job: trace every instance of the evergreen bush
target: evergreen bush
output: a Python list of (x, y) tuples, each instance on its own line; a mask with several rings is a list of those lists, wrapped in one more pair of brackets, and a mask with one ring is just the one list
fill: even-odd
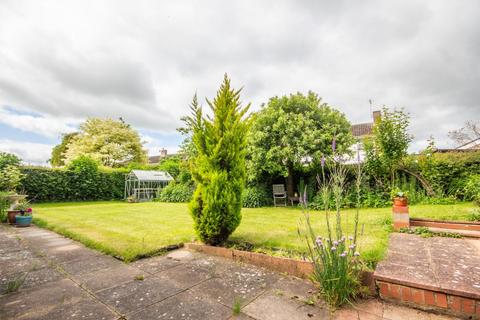
[(245, 162), (246, 136), (248, 128), (248, 120), (244, 118), (249, 106), (242, 108), (240, 104), (240, 90), (236, 91), (231, 88), (229, 78), (225, 75), (223, 83), (220, 88), (215, 99), (211, 102), (206, 100), (213, 113), (213, 117), (204, 117), (195, 96), (192, 105), (192, 116), (185, 118), (192, 131), (192, 138), (195, 148), (195, 155), (192, 160), (191, 167), (192, 175), (196, 183), (196, 188), (190, 208), (195, 230), (200, 239), (207, 244), (216, 245), (224, 243), (232, 232), (237, 228), (241, 220), (242, 194), (245, 182)]
[(189, 184), (182, 184), (172, 181), (164, 188), (160, 192), (159, 196), (155, 201), (166, 202), (187, 202), (191, 201), (193, 193), (193, 186)]

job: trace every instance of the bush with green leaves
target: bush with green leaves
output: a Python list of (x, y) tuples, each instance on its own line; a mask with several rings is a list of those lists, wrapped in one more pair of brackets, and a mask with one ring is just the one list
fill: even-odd
[(0, 223), (6, 222), (7, 220), (7, 210), (10, 204), (8, 200), (7, 201), (7, 196), (9, 193), (4, 191), (0, 191)]
[(118, 200), (123, 199), (124, 195), (125, 179), (126, 170), (100, 168), (95, 175), (91, 174), (82, 175), (82, 172), (87, 171), (87, 167), (71, 167), (69, 170), (56, 168), (34, 167), (22, 167), (21, 170), (24, 175), (19, 188), (29, 195), (30, 200), (41, 202), (44, 201), (65, 201), (88, 200)]
[(246, 136), (249, 125), (248, 121), (245, 117), (249, 106), (243, 108), (240, 103), (240, 90), (237, 91), (231, 88), (230, 81), (226, 74), (223, 83), (220, 88), (215, 99), (207, 102), (214, 115), (205, 118), (195, 96), (192, 104), (192, 116), (185, 119), (190, 127), (196, 155), (192, 158), (191, 171), (196, 184), (196, 188), (190, 208), (195, 230), (200, 240), (208, 244), (217, 245), (224, 243), (241, 222), (242, 194), (245, 183), (246, 170), (245, 165)]
[(480, 174), (476, 174), (478, 175), (472, 175), (467, 178), (466, 181), (464, 188), (464, 198), (469, 201), (474, 200), (478, 198), (480, 194)]
[(267, 206), (271, 203), (272, 194), (268, 193), (264, 187), (260, 186), (253, 186), (245, 188), (242, 195), (242, 199), (243, 207), (248, 208), (255, 208)]
[(172, 181), (164, 188), (162, 188), (156, 201), (165, 202), (187, 202), (191, 201), (193, 195), (193, 191), (194, 187), (190, 184), (183, 184)]

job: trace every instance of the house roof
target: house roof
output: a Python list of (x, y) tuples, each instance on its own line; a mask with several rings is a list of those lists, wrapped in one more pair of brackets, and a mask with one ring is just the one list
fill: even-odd
[(352, 125), (351, 130), (352, 133), (354, 137), (360, 137), (372, 134), (373, 124), (374, 123), (363, 123), (359, 124), (356, 124)]
[(460, 150), (469, 150), (480, 149), (480, 137), (475, 139), (474, 139), (466, 143), (455, 148), (455, 149)]
[(136, 176), (137, 179), (141, 181), (152, 181), (167, 182), (173, 180), (172, 176), (167, 172), (162, 171), (144, 170), (132, 170), (131, 173)]

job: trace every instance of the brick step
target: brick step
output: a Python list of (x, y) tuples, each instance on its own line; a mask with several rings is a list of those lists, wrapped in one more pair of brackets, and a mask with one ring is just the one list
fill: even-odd
[(443, 221), (431, 219), (410, 218), (410, 226), (420, 226), (436, 228), (455, 229), (472, 231), (476, 231), (480, 232), (480, 222), (460, 221)]
[(469, 297), (461, 296), (450, 294), (440, 291), (429, 290), (415, 287), (377, 280), (376, 283), (379, 288), (379, 294), (382, 299), (391, 302), (398, 303), (424, 310), (431, 311), (435, 311), (447, 314), (463, 317), (472, 317), (475, 319), (480, 319), (480, 300)]
[[(480, 240), (475, 239), (438, 237), (424, 238), (416, 235), (400, 233), (392, 233), (390, 237), (388, 253), (386, 258), (378, 264), (374, 274), (374, 279), (380, 291), (381, 298), (387, 300), (426, 310), (432, 310), (460, 317), (480, 319)], [(442, 233), (448, 229), (441, 229)]]

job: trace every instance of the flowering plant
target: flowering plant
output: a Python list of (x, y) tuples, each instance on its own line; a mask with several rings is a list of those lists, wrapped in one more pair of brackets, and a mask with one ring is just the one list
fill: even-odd
[(17, 204), (14, 208), (14, 210), (20, 211), (20, 214), (23, 215), (31, 215), (32, 213), (32, 209), (29, 204), (29, 201), (25, 201)]
[[(342, 161), (341, 156), (336, 155), (335, 139), (332, 143), (333, 156), (328, 159), (323, 156), (321, 162), (322, 176), (317, 177), (324, 205), (325, 221), (327, 228), (327, 236), (318, 236), (313, 229), (307, 209), (306, 191), (301, 202), (304, 209), (306, 231), (304, 235), (307, 244), (309, 256), (313, 263), (314, 269), (312, 279), (320, 285), (322, 294), (331, 307), (335, 308), (353, 299), (362, 292), (360, 273), (362, 268), (357, 241), (359, 218), (360, 191), (362, 178), (362, 168), (359, 160), (355, 169), (356, 174), (357, 208), (355, 215), (353, 229), (353, 234), (347, 237), (343, 232), (341, 211), (344, 198), (344, 192), (347, 170)], [(329, 202), (332, 196), (335, 204), (335, 218), (333, 225), (330, 220)], [(328, 164), (329, 168), (329, 178), (326, 177), (325, 168)], [(348, 225), (347, 219), (343, 225)]]

